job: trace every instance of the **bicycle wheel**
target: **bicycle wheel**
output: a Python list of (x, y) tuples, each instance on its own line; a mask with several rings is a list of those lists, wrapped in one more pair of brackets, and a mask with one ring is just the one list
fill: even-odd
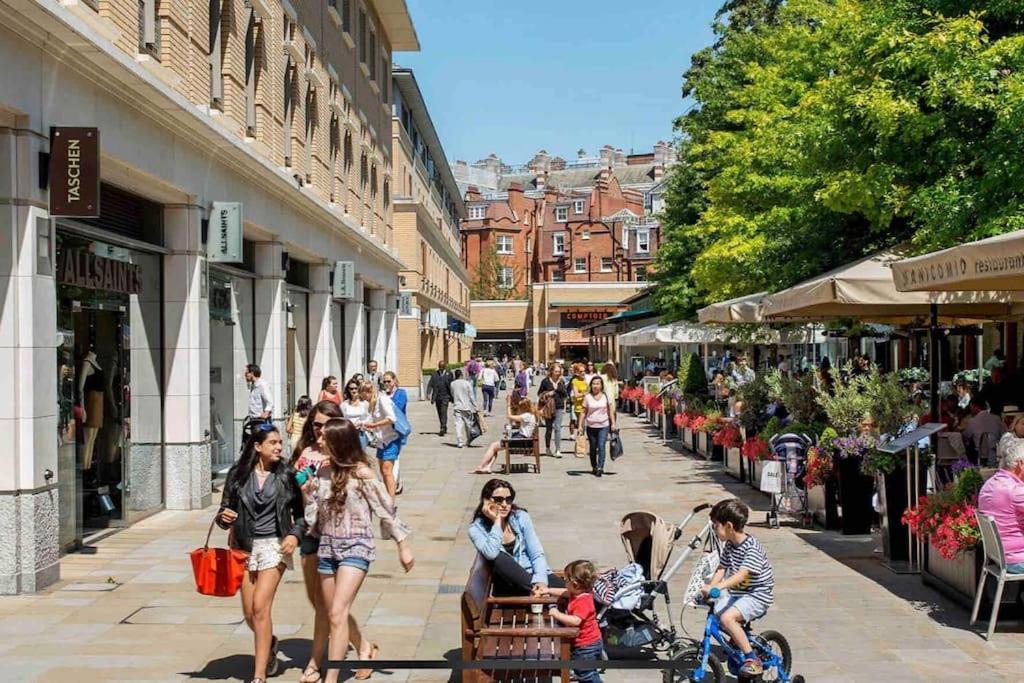
[[(673, 661), (689, 664), (693, 668), (681, 668), (663, 672), (663, 683), (687, 683), (693, 679), (692, 675), (700, 665), (701, 655), (699, 648), (691, 648), (677, 652), (671, 657)], [(702, 681), (709, 683), (724, 683), (725, 675), (723, 667), (720, 661), (714, 653), (709, 653), (707, 664)]]
[[(770, 652), (782, 660), (782, 669), (787, 675), (791, 672), (792, 662), (792, 654), (790, 646), (786, 638), (779, 632), (772, 630), (767, 630), (752, 637), (752, 641), (756, 650), (763, 655)], [(782, 678), (778, 667), (770, 667), (766, 666), (761, 681), (776, 681)]]

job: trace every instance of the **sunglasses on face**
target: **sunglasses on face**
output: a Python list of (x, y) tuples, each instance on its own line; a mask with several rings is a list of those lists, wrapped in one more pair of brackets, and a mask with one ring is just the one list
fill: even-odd
[(493, 496), (489, 499), (499, 505), (511, 505), (514, 500), (514, 496)]

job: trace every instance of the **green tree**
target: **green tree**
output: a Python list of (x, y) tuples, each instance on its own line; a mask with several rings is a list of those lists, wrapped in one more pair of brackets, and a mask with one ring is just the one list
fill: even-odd
[(1024, 227), (1024, 161), (1016, 141), (1024, 125), (1024, 28), (1020, 3), (1009, 0), (790, 0), (785, 3), (750, 3), (770, 11), (744, 14), (743, 23), (716, 25), (717, 44), (695, 56), (683, 88), (697, 104), (676, 122), (682, 135), (680, 171), (674, 172), (665, 217), (668, 244), (659, 253), (658, 283), (665, 311), (695, 306), (703, 296), (715, 301), (764, 289), (777, 290), (876, 250), (902, 243), (923, 251)]
[[(509, 264), (502, 260), (497, 251), (496, 246), (492, 246), (482, 257), (477, 271), (473, 273), (470, 288), (470, 295), (472, 299), (485, 300), (501, 300), (522, 299), (526, 297), (519, 287), (522, 277), (522, 272), (513, 263)], [(511, 267), (513, 275), (510, 286), (506, 286), (502, 281), (502, 270), (506, 267)]]

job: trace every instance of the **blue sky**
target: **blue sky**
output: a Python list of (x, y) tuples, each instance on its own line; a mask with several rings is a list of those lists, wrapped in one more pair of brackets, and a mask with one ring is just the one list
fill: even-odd
[(603, 144), (640, 151), (647, 150), (659, 139), (671, 140), (673, 119), (687, 106), (681, 98), (681, 74), (688, 67), (692, 53), (712, 42), (710, 23), (722, 0), (562, 0), (503, 2), (492, 0), (407, 0), (423, 49), (418, 53), (396, 53), (395, 62), (413, 68), (449, 159), (477, 160), (494, 151), (508, 163), (524, 163), (541, 147), (570, 160), (581, 147), (593, 155)]

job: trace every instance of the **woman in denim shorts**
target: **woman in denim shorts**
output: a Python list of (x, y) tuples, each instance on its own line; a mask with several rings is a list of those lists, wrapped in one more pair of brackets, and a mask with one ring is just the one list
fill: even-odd
[[(314, 633), (309, 660), (300, 678), (300, 683), (316, 683), (321, 680), (320, 663), (325, 653), (330, 627), (317, 569), (318, 559), (319, 537), (308, 529), (300, 538), (301, 563), (307, 596), (315, 611)], [(330, 399), (317, 403), (310, 411), (292, 456), (291, 465), (296, 473), (308, 468), (314, 475), (328, 458), (319, 451), (318, 441), (320, 430), (329, 419), (342, 417), (342, 409)], [(350, 618), (349, 626), (351, 642), (361, 656), (369, 653), (369, 644), (364, 643), (354, 618)]]
[[(318, 564), (324, 600), (330, 619), (329, 659), (344, 660), (350, 636), (351, 608), (375, 555), (375, 542), (371, 518), (375, 515), (380, 518), (383, 536), (396, 541), (402, 566), (408, 573), (415, 562), (407, 541), (410, 530), (395, 514), (394, 500), (372, 469), (359, 441), (359, 431), (353, 423), (343, 418), (335, 418), (327, 421), (320, 430), (319, 448), (329, 458), (318, 470), (315, 478), (304, 485), (306, 522), (319, 534)], [(380, 651), (375, 644), (360, 650), (358, 655), (365, 660), (375, 659)], [(339, 669), (330, 669), (324, 679), (329, 683), (337, 681)], [(371, 670), (358, 670), (355, 677), (360, 680), (369, 678)]]

